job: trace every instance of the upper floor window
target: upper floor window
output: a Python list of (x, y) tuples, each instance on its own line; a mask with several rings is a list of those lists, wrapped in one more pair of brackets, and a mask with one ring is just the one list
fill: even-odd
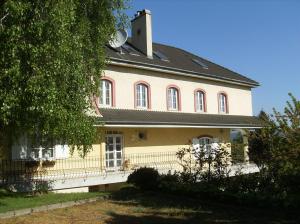
[(100, 81), (100, 93), (99, 102), (100, 106), (108, 107), (113, 106), (113, 102), (112, 97), (113, 99), (112, 92), (112, 82), (108, 80), (104, 79)]
[(149, 103), (150, 95), (150, 88), (148, 84), (143, 83), (139, 83), (135, 85), (135, 104), (136, 108), (145, 108), (143, 109), (149, 108), (150, 102)]
[(224, 93), (220, 93), (219, 96), (219, 112), (222, 113), (228, 113), (228, 102), (227, 95)]
[(195, 93), (195, 111), (198, 112), (206, 112), (205, 97), (205, 92), (201, 90), (196, 90)]
[(167, 90), (167, 101), (168, 99), (167, 106), (168, 110), (180, 110), (180, 98), (179, 89), (176, 87), (169, 87)]

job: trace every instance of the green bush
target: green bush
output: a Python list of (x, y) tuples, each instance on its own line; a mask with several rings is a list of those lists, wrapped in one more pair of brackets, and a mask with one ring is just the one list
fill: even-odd
[(159, 174), (157, 170), (153, 168), (150, 168), (144, 167), (136, 170), (128, 176), (127, 183), (133, 184), (135, 186), (141, 189), (142, 190), (154, 190), (158, 188), (159, 180)]
[(180, 180), (180, 177), (178, 173), (171, 174), (170, 171), (168, 174), (164, 174), (160, 175), (159, 182), (159, 189), (164, 192), (175, 193), (181, 192), (183, 188), (182, 183)]

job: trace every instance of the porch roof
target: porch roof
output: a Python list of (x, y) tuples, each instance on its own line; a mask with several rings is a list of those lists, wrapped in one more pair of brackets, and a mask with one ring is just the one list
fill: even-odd
[(100, 112), (103, 117), (99, 118), (99, 126), (103, 122), (105, 126), (112, 127), (180, 127), (208, 128), (262, 128), (262, 123), (257, 117), (251, 116), (226, 115), (208, 114), (190, 113), (176, 112), (164, 112), (160, 111), (138, 110), (121, 109), (101, 108)]

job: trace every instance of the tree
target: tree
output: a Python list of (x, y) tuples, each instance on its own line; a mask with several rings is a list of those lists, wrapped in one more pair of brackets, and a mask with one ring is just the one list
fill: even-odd
[(290, 93), (291, 101), (288, 101), (282, 113), (274, 109), (274, 114), (270, 116), (265, 114), (262, 116), (265, 124), (263, 129), (255, 132), (249, 139), (249, 150), (250, 154), (254, 155), (258, 164), (259, 165), (264, 168), (263, 173), (270, 181), (269, 185), (274, 185), (274, 188), (284, 196), (288, 195), (290, 196), (296, 192), (299, 193), (300, 179), (300, 102)]
[(77, 148), (84, 155), (88, 152), (96, 136), (96, 130), (93, 126), (94, 118), (88, 114), (92, 106), (92, 99), (97, 93), (100, 77), (105, 66), (105, 46), (111, 38), (117, 27), (125, 25), (126, 17), (123, 11), (128, 4), (126, 0), (67, 0), (54, 1), (46, 0), (7, 0), (0, 3), (0, 47), (1, 51), (0, 62), (0, 135), (2, 140), (10, 139), (15, 136), (19, 136), (25, 133), (34, 141), (41, 141), (41, 139), (48, 141), (56, 140), (67, 143)]
[(249, 156), (250, 160), (256, 163), (261, 170), (265, 168), (265, 167), (269, 162), (271, 158), (271, 141), (270, 141), (276, 132), (276, 126), (274, 122), (266, 112), (262, 111), (261, 111), (258, 116), (258, 117), (261, 121), (264, 128), (255, 130), (254, 132), (249, 132)]

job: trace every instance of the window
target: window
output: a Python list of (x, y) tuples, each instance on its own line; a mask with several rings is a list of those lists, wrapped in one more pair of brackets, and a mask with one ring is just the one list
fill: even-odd
[(208, 69), (208, 66), (203, 62), (198, 59), (192, 59), (192, 61), (198, 65), (199, 65), (204, 69)]
[(114, 169), (119, 167), (122, 165), (123, 157), (122, 153), (123, 151), (123, 142), (122, 135), (106, 135), (105, 140), (106, 138), (106, 145), (105, 149), (106, 159), (106, 168), (110, 169)]
[(227, 95), (224, 93), (220, 93), (219, 96), (219, 112), (222, 113), (228, 113), (228, 109), (227, 106), (228, 108)]
[(35, 160), (50, 160), (54, 159), (54, 145), (45, 146), (41, 146), (35, 145), (37, 146), (31, 146), (29, 150), (30, 151), (29, 158)]
[(205, 94), (204, 91), (198, 90), (196, 91), (195, 92), (195, 111), (198, 112), (206, 112), (205, 98)]
[(137, 52), (139, 51), (137, 51), (131, 46), (127, 43), (124, 43), (121, 47), (125, 52), (131, 55), (138, 56), (139, 56), (141, 55)]
[(153, 51), (153, 54), (158, 58), (163, 61), (164, 61), (168, 62), (169, 60), (162, 52), (158, 51)]
[(99, 102), (100, 106), (108, 107), (112, 106), (112, 82), (108, 80), (101, 80), (100, 85), (100, 93)]
[(168, 110), (180, 110), (179, 99), (179, 90), (175, 87), (171, 87), (167, 89), (167, 100), (168, 100), (167, 104)]
[(219, 143), (218, 145), (219, 140), (215, 138), (215, 139), (211, 137), (202, 137), (198, 138), (194, 138), (192, 141), (193, 145), (193, 149), (198, 153), (200, 152), (200, 150), (205, 153), (206, 157), (210, 156), (214, 156), (214, 154), (219, 148)]
[(140, 108), (145, 109), (150, 108), (150, 89), (149, 84), (143, 83), (139, 83), (135, 84), (135, 104), (136, 108)]
[(46, 143), (45, 141), (41, 142), (37, 142), (33, 143), (31, 139), (30, 139), (26, 137), (28, 136), (24, 135), (20, 137), (21, 138), (15, 140), (12, 146), (12, 159), (15, 160), (46, 160), (63, 159), (68, 157), (69, 153), (69, 149), (68, 145), (59, 144), (55, 144), (55, 143), (51, 141)]

